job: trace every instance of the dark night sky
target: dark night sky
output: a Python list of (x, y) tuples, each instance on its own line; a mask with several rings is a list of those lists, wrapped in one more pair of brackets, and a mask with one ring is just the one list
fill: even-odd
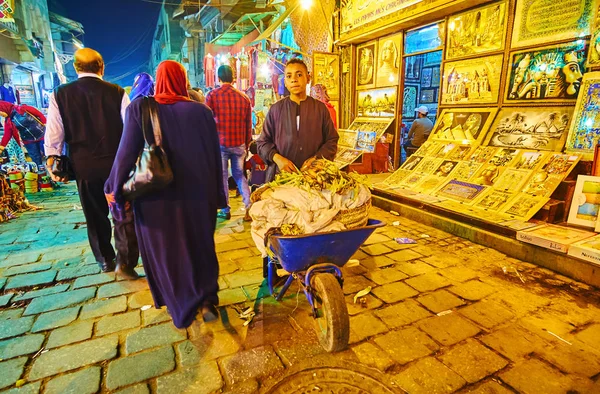
[[(51, 10), (82, 23), (85, 31), (84, 41), (86, 46), (96, 50), (102, 54), (106, 64), (105, 79), (123, 86), (132, 85), (134, 76), (140, 71), (148, 71), (145, 67), (150, 56), (150, 48), (160, 8), (160, 0), (51, 0), (50, 5)], [(132, 73), (118, 80), (114, 79), (128, 73)]]

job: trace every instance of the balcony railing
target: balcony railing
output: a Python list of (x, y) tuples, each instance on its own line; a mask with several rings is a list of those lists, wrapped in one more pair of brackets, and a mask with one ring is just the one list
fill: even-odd
[(4, 22), (0, 21), (0, 29), (4, 30), (5, 29), (15, 34), (18, 34), (19, 32), (17, 24), (13, 22)]

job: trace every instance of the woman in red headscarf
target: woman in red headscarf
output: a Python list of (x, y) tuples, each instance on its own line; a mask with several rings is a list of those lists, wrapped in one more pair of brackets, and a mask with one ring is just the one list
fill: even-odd
[(4, 125), (4, 134), (0, 143), (0, 154), (2, 153), (11, 139), (14, 138), (17, 144), (24, 143), (31, 158), (38, 166), (42, 166), (44, 131), (45, 131), (46, 117), (37, 109), (28, 105), (17, 105), (4, 101), (0, 101), (0, 116), (7, 118)]
[[(154, 99), (158, 104), (158, 114), (163, 136), (162, 143), (174, 175), (174, 180), (167, 188), (133, 201), (136, 232), (146, 276), (157, 308), (166, 306), (176, 327), (181, 328), (191, 326), (199, 310), (206, 322), (217, 318), (218, 264), (215, 250), (214, 237), (217, 210), (226, 206), (222, 176), (219, 141), (213, 115), (207, 107), (190, 99), (187, 92), (187, 78), (184, 66), (174, 61), (164, 61), (158, 67)], [(122, 195), (122, 188), (144, 145), (142, 130), (142, 100), (135, 100), (128, 107), (121, 141), (110, 176), (105, 186), (105, 191), (113, 213), (118, 215), (125, 202)]]

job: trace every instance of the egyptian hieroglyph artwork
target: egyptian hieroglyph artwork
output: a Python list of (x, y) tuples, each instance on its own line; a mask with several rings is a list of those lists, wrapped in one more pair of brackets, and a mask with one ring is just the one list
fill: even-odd
[(536, 168), (542, 164), (548, 153), (543, 152), (533, 151), (522, 151), (519, 155), (513, 167), (516, 169), (525, 170), (532, 170)]
[(484, 109), (445, 109), (441, 114), (431, 133), (431, 138), (439, 140), (444, 140), (459, 141), (464, 144), (468, 144), (483, 138), (489, 127), (497, 110), (485, 108)]
[(458, 163), (452, 175), (452, 177), (458, 180), (463, 181), (467, 181), (482, 167), (481, 163), (472, 162), (468, 161), (464, 161), (459, 163)]
[(360, 157), (363, 152), (359, 150), (357, 150), (346, 148), (338, 151), (334, 160), (338, 166), (342, 167), (346, 165), (350, 164)]
[(442, 161), (442, 159), (440, 159), (428, 157), (424, 158), (416, 169), (416, 171), (428, 174), (428, 175), (433, 174), (434, 171), (438, 168)]
[(435, 92), (437, 91), (434, 89), (421, 89), (420, 103), (425, 104), (432, 103), (436, 101)]
[(485, 191), (487, 187), (485, 186), (474, 184), (453, 179), (449, 181), (440, 188), (436, 193), (439, 197), (446, 197), (458, 201), (465, 202), (469, 203), (474, 201), (477, 197)]
[(593, 160), (594, 153), (594, 149), (600, 140), (600, 72), (595, 72), (585, 74), (582, 84), (581, 93), (578, 98), (570, 128), (566, 144), (566, 151), (581, 154), (585, 160)]
[(495, 55), (486, 57), (445, 63), (444, 67), (441, 100), (441, 104), (463, 104), (496, 103), (498, 100), (499, 88), (503, 59), (503, 55)]
[(532, 170), (521, 170), (513, 168), (507, 168), (498, 179), (494, 184), (494, 189), (504, 191), (509, 191), (515, 193), (520, 192), (523, 186), (528, 180), (532, 174)]
[(516, 8), (512, 39), (512, 48), (538, 45), (588, 35), (589, 31), (593, 0), (572, 0), (568, 1), (546, 0), (518, 0)]
[(411, 171), (402, 169), (400, 169), (396, 171), (385, 180), (384, 183), (392, 187), (396, 186), (397, 187), (401, 182), (406, 177), (411, 174)]
[(420, 183), (415, 187), (413, 189), (420, 192), (420, 193), (429, 194), (433, 192), (439, 188), (447, 179), (445, 176), (431, 175), (427, 177)]
[(405, 85), (403, 93), (403, 104), (402, 117), (413, 118), (415, 117), (415, 110), (417, 107), (417, 98), (418, 86), (410, 85)]
[(376, 89), (358, 92), (358, 116), (387, 117), (395, 117), (396, 99), (396, 87), (389, 88)]
[(338, 147), (343, 147), (350, 148), (354, 149), (356, 147), (357, 137), (357, 133), (354, 131), (350, 131), (338, 130), (339, 139), (338, 142)]
[(504, 205), (516, 195), (514, 192), (490, 189), (479, 198), (475, 201), (473, 205), (474, 207), (491, 211), (497, 211), (501, 209)]
[(502, 108), (498, 114), (489, 132), (488, 145), (500, 147), (510, 147), (520, 149), (532, 149), (550, 151), (562, 151), (572, 113), (573, 107), (545, 107), (523, 108)]
[(434, 156), (438, 158), (448, 158), (453, 150), (456, 148), (457, 144), (453, 143), (443, 143), (439, 145), (438, 146), (437, 150), (436, 150), (432, 152), (432, 156)]
[(463, 146), (458, 146), (448, 155), (448, 159), (453, 160), (465, 160), (468, 156), (472, 149), (473, 148), (469, 145), (461, 145)]
[(394, 86), (398, 85), (399, 77), (399, 73), (402, 57), (402, 48), (403, 34), (395, 34), (397, 35), (381, 38), (379, 41), (379, 52), (376, 76), (376, 87)]
[(421, 83), (421, 87), (426, 88), (428, 88), (432, 86), (432, 68), (425, 68), (422, 70)]
[(408, 176), (401, 181), (400, 183), (400, 187), (407, 189), (412, 189), (428, 176), (428, 174), (420, 172), (413, 172)]
[(492, 158), (498, 149), (494, 147), (480, 146), (472, 154), (469, 159), (470, 162), (478, 163), (480, 164), (485, 163)]
[(524, 187), (523, 192), (531, 195), (542, 196), (550, 197), (550, 196), (558, 186), (563, 179), (563, 177), (558, 175), (551, 175), (544, 171), (540, 170), (533, 173), (532, 177), (530, 179)]
[(424, 157), (413, 154), (413, 155), (409, 157), (401, 167), (401, 169), (409, 171), (413, 171), (420, 163), (423, 159), (423, 158)]
[(448, 20), (448, 25), (446, 49), (446, 59), (449, 60), (466, 56), (502, 50), (504, 47), (504, 43), (506, 20), (506, 2), (500, 2), (488, 6), (475, 9), (465, 13), (450, 17)]
[(507, 80), (505, 98), (505, 103), (518, 102), (539, 102), (573, 100), (577, 98), (585, 68), (586, 54), (586, 44), (584, 40), (579, 40), (573, 43), (559, 44), (543, 48), (517, 52), (512, 52), (510, 56), (510, 72)]
[(542, 196), (533, 196), (528, 194), (520, 193), (513, 199), (506, 204), (505, 208), (501, 209), (501, 212), (525, 221), (529, 220), (548, 202), (549, 198)]
[(600, 177), (579, 175), (577, 179), (577, 182), (569, 213), (568, 222), (569, 223), (595, 228), (596, 220), (600, 211)]
[(440, 165), (434, 170), (433, 175), (441, 177), (448, 177), (453, 171), (456, 167), (458, 163), (458, 161), (450, 160), (443, 160)]
[(373, 42), (357, 47), (357, 54), (358, 65), (357, 70), (357, 89), (366, 88), (372, 88), (375, 84), (375, 76), (377, 48), (377, 42)]
[(337, 100), (339, 96), (338, 92), (339, 90), (339, 55), (329, 53), (313, 52), (313, 64), (312, 85), (321, 84), (327, 88), (327, 92), (331, 100)]
[(493, 165), (500, 167), (504, 167), (510, 165), (520, 152), (515, 149), (501, 149), (497, 151), (493, 155), (487, 163)]

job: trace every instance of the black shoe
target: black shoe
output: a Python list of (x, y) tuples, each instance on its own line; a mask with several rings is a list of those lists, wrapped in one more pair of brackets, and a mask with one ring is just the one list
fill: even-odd
[(138, 273), (131, 267), (124, 264), (117, 264), (115, 271), (116, 274), (124, 279), (129, 280), (135, 280), (139, 278), (140, 277)]
[(231, 214), (228, 210), (227, 212), (220, 210), (217, 214), (217, 218), (228, 220), (232, 219), (231, 218)]
[(218, 319), (218, 311), (216, 307), (212, 304), (207, 303), (203, 305), (201, 310), (203, 319), (206, 323), (214, 321)]
[(98, 262), (99, 267), (100, 267), (102, 272), (105, 273), (113, 272), (115, 269), (115, 261), (113, 260), (108, 260), (110, 261)]

